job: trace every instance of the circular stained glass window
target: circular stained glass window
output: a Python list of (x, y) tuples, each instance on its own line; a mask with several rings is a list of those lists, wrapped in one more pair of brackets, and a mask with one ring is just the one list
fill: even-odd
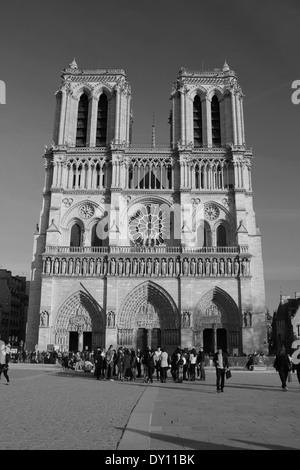
[(161, 209), (159, 205), (149, 204), (150, 205), (141, 206), (134, 212), (129, 221), (129, 234), (132, 241), (136, 244), (151, 246), (164, 244), (169, 234), (169, 226), (167, 214)]

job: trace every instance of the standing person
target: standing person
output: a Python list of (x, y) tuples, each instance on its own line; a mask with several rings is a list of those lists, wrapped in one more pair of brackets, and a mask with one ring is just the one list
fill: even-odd
[(161, 349), (162, 348), (158, 347), (154, 354), (154, 365), (155, 365), (157, 381), (161, 380), (160, 379), (161, 367)]
[(193, 348), (190, 353), (189, 356), (189, 380), (191, 381), (195, 381), (196, 375), (196, 368), (197, 354), (195, 349)]
[(218, 393), (223, 392), (224, 392), (225, 378), (225, 372), (227, 368), (228, 370), (228, 358), (225, 352), (223, 352), (221, 348), (218, 348), (218, 351), (214, 354), (213, 358), (213, 362), (215, 366), (216, 370), (216, 383), (217, 391)]
[(288, 376), (288, 373), (291, 369), (291, 363), (287, 354), (284, 346), (283, 345), (275, 358), (274, 365), (275, 370), (278, 372), (281, 382), (283, 392), (288, 390), (286, 384)]
[(117, 371), (117, 380), (122, 380), (124, 371), (123, 369), (124, 365), (123, 361), (124, 355), (123, 347), (119, 347), (117, 354), (116, 365)]
[(202, 347), (201, 346), (197, 356), (197, 379), (198, 377), (200, 381), (205, 381), (206, 377), (205, 372), (205, 355), (204, 351)]
[(166, 383), (168, 367), (169, 367), (168, 360), (168, 354), (165, 349), (166, 348), (162, 348), (161, 353), (161, 366), (160, 372), (161, 370), (160, 379), (161, 383)]
[(6, 346), (4, 341), (3, 341), (0, 336), (0, 380), (1, 378), (2, 372), (5, 378), (6, 378), (7, 384), (9, 384), (8, 367), (8, 356), (6, 352)]
[(97, 351), (95, 359), (95, 371), (96, 379), (99, 380), (100, 380), (103, 368), (103, 361), (104, 361), (101, 348), (98, 348)]
[(300, 386), (300, 345), (298, 345), (292, 356), (292, 371), (293, 373), (296, 372), (298, 381)]
[(126, 381), (130, 380), (131, 376), (131, 355), (129, 349), (126, 348), (124, 352), (123, 363), (123, 376)]
[(136, 355), (137, 359), (137, 378), (141, 378), (142, 376), (142, 353), (140, 348), (138, 348), (137, 351)]
[(137, 361), (136, 354), (134, 349), (132, 349), (131, 352), (131, 358), (130, 362), (131, 374), (130, 380), (135, 381), (136, 379), (136, 371)]
[(182, 355), (184, 359), (183, 370), (183, 380), (189, 380), (189, 364), (190, 366), (189, 359), (189, 352), (187, 348), (182, 351)]
[(106, 379), (112, 381), (114, 381), (113, 376), (114, 362), (114, 358), (115, 352), (113, 348), (113, 345), (110, 345), (109, 348), (106, 353)]
[(145, 363), (146, 361), (147, 367), (147, 383), (153, 383), (153, 375), (155, 368), (155, 363), (154, 358), (155, 352), (152, 348), (152, 350), (149, 349), (146, 354)]

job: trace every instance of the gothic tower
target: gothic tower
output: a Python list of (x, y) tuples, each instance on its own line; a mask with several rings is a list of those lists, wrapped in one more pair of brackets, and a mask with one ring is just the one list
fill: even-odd
[(265, 294), (260, 232), (256, 225), (251, 178), (252, 152), (246, 148), (243, 112), (243, 95), (235, 74), (225, 62), (223, 68), (207, 72), (189, 71), (182, 68), (171, 92), (170, 145), (166, 148), (156, 147), (154, 122), (152, 128), (152, 147), (138, 148), (132, 145), (131, 90), (124, 71), (120, 69), (80, 70), (74, 60), (63, 72), (61, 85), (56, 94), (57, 102), (52, 146), (44, 152), (46, 175), (39, 229), (35, 235), (26, 347), (45, 350), (50, 343), (61, 350), (81, 350), (112, 345), (139, 348), (164, 346), (170, 353), (178, 346), (190, 348), (203, 346), (206, 353), (214, 352), (218, 345), (236, 355), (266, 349)]

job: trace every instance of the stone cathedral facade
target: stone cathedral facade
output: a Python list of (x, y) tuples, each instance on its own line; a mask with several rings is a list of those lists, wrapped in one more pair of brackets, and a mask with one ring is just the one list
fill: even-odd
[(26, 347), (44, 350), (51, 344), (62, 351), (74, 351), (107, 346), (137, 348), (162, 346), (171, 352), (178, 346), (187, 348), (203, 346), (206, 353), (213, 353), (219, 345), (231, 354), (242, 355), (265, 349), (267, 331), (261, 237), (253, 210), (252, 171), (252, 151), (246, 148), (243, 111), (243, 94), (235, 74), (226, 63), (221, 68), (206, 72), (181, 69), (171, 89), (170, 144), (166, 149), (156, 146), (153, 125), (152, 144), (147, 148), (132, 145), (132, 129), (131, 88), (123, 69), (79, 69), (75, 60), (62, 73), (62, 81), (57, 92), (53, 142), (50, 148), (45, 148), (45, 182), (42, 208), (34, 242)]

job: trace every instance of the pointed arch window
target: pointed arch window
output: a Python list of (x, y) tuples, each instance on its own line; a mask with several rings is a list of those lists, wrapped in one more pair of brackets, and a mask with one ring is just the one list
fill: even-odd
[(193, 106), (193, 115), (194, 137), (194, 146), (197, 147), (202, 147), (203, 142), (202, 129), (202, 111), (201, 100), (199, 96), (200, 95), (196, 95), (194, 99)]
[(220, 107), (218, 97), (214, 95), (211, 102), (211, 115), (212, 137), (212, 145), (215, 147), (220, 147), (221, 145), (221, 135), (220, 114)]
[(78, 110), (77, 122), (76, 143), (76, 147), (84, 147), (86, 146), (87, 138), (87, 132), (88, 114), (88, 110), (89, 104), (87, 95), (85, 93), (83, 94), (82, 94), (79, 101)]
[(91, 238), (91, 246), (94, 247), (99, 247), (103, 246), (103, 241), (102, 239), (98, 237), (97, 230), (98, 223), (92, 227)]
[(101, 147), (106, 146), (107, 132), (107, 122), (108, 106), (108, 102), (106, 94), (102, 93), (99, 99), (98, 104), (97, 122), (96, 139), (96, 147)]
[(82, 244), (82, 230), (79, 224), (75, 223), (72, 227), (71, 229), (70, 244), (71, 247), (80, 247)]
[(226, 229), (223, 225), (219, 225), (217, 228), (217, 234), (216, 232), (217, 238), (217, 246), (221, 247), (225, 247), (227, 246), (227, 242)]

